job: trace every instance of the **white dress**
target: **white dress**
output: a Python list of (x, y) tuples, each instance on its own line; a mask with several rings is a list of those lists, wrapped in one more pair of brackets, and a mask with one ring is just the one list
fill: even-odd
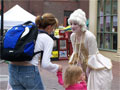
[[(113, 80), (112, 71), (112, 64), (110, 59), (106, 57), (99, 53), (97, 46), (96, 38), (95, 37), (91, 32), (87, 30), (85, 33), (85, 37), (84, 41), (85, 39), (84, 43), (86, 50), (87, 48), (88, 54), (88, 60), (87, 65), (90, 69), (91, 68), (90, 72), (88, 77), (87, 90), (111, 90), (112, 78)], [(72, 57), (77, 51), (76, 47), (75, 46), (75, 33), (72, 33), (71, 36), (71, 40), (73, 47), (73, 52), (69, 62), (71, 62), (72, 58)]]

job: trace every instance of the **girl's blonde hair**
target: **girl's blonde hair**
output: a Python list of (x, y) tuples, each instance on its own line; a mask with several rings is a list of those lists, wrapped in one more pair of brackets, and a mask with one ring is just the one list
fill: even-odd
[(37, 16), (35, 22), (39, 29), (40, 28), (45, 29), (46, 27), (50, 25), (55, 27), (54, 28), (54, 29), (58, 27), (58, 20), (57, 19), (53, 14), (49, 13), (46, 13), (41, 16)]
[(79, 79), (82, 73), (82, 70), (80, 66), (73, 65), (69, 65), (66, 70), (64, 76), (64, 86), (67, 87), (70, 85), (72, 85), (78, 82)]

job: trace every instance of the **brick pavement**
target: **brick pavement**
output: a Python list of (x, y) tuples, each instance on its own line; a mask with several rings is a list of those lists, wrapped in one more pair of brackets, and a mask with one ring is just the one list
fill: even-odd
[[(45, 70), (41, 69), (40, 70), (41, 76), (45, 87), (46, 89), (47, 90), (64, 90), (64, 88), (58, 84), (56, 74), (55, 73), (51, 73)], [(113, 77), (112, 90), (120, 90), (120, 62), (113, 61), (112, 64), (113, 62)], [(7, 64), (0, 64), (0, 75), (8, 75), (8, 68)], [(62, 61), (53, 61), (53, 63), (55, 63), (63, 65), (63, 73), (64, 71), (67, 66), (68, 65), (66, 60)], [(0, 90), (6, 90), (7, 85), (7, 81), (1, 81), (0, 82)], [(1, 77), (0, 79), (1, 80)]]
[[(59, 84), (58, 86), (56, 75), (54, 74), (48, 73), (50, 72), (43, 71), (41, 74), (42, 78), (43, 76), (44, 85), (47, 87), (46, 90), (64, 90)], [(113, 76), (112, 89), (110, 90), (120, 90), (120, 62), (114, 61), (112, 61), (113, 65), (113, 69), (112, 73), (113, 71)], [(63, 73), (68, 64), (67, 65), (67, 61), (55, 61), (53, 62), (59, 64), (63, 65), (63, 69), (64, 67), (63, 71)], [(45, 75), (48, 74), (47, 76)], [(45, 77), (47, 78), (44, 78)], [(52, 81), (53, 80), (55, 81)]]
[(113, 74), (113, 79), (112, 86), (112, 90), (120, 90), (120, 62), (115, 61), (111, 62), (113, 63), (113, 70), (112, 68), (113, 72), (112, 70)]

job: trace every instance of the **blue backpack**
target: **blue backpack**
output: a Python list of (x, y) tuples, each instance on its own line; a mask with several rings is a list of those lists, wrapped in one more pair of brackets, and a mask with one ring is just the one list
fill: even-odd
[(2, 48), (1, 53), (1, 59), (9, 61), (17, 61), (15, 62), (24, 61), (28, 61), (32, 60), (32, 58), (34, 55), (39, 53), (43, 51), (35, 52), (34, 51), (35, 44), (37, 37), (38, 33), (38, 29), (36, 25), (34, 25), (36, 24), (30, 21), (29, 21), (25, 23), (20, 25), (15, 26), (8, 30), (8, 33), (7, 31), (3, 40)]

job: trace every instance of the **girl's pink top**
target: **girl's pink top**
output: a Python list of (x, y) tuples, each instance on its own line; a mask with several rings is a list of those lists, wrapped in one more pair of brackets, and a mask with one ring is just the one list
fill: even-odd
[[(83, 82), (77, 83), (73, 85), (68, 86), (65, 90), (87, 90), (87, 86), (85, 81), (81, 81)], [(58, 71), (57, 74), (58, 79), (58, 83), (61, 85), (65, 85), (64, 84), (62, 77), (62, 72)]]

